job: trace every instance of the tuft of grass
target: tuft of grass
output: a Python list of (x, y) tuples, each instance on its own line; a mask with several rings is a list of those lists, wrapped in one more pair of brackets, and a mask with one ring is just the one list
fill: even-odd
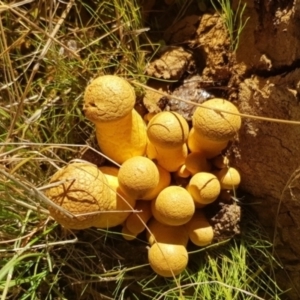
[[(239, 44), (240, 36), (248, 21), (249, 17), (244, 20), (244, 14), (246, 7), (246, 3), (242, 4), (240, 0), (239, 0), (238, 5), (235, 11), (233, 11), (232, 6), (230, 0), (210, 0), (214, 8), (220, 15), (228, 31), (231, 43), (230, 48), (231, 51), (236, 52), (238, 48)], [(217, 7), (220, 6), (220, 9)]]

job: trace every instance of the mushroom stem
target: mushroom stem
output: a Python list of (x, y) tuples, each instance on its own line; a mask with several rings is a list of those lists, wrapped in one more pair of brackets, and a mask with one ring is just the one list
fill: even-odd
[(103, 153), (118, 163), (122, 163), (128, 159), (135, 156), (141, 156), (145, 154), (147, 141), (146, 132), (146, 126), (141, 116), (133, 109), (131, 113), (120, 119), (114, 121), (104, 122), (95, 122), (96, 130), (96, 135), (98, 143)]

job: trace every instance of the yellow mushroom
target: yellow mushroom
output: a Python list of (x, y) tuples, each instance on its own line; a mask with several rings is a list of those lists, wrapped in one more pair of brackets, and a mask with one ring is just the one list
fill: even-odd
[(152, 117), (147, 127), (147, 134), (148, 138), (153, 145), (159, 148), (168, 149), (181, 148), (188, 138), (189, 128), (187, 121), (179, 114), (174, 112), (165, 111), (159, 113)]
[(172, 226), (163, 224), (156, 220), (157, 219), (152, 218), (150, 222), (148, 224), (147, 239), (150, 245), (152, 245), (156, 242), (161, 243), (171, 244), (175, 244), (187, 246), (187, 245), (189, 238), (187, 229), (185, 225), (177, 226)]
[(108, 192), (109, 196), (107, 199), (107, 209), (100, 214), (98, 216), (94, 221), (93, 226), (100, 228), (108, 228), (116, 226), (122, 224), (127, 218), (131, 213), (136, 203), (136, 199), (128, 195), (122, 191), (119, 185), (118, 178), (114, 174), (117, 169), (115, 168), (109, 167), (111, 169), (107, 169), (108, 167), (101, 167), (100, 169), (104, 170), (104, 172), (109, 172), (114, 175), (104, 174), (107, 180), (108, 184), (109, 191)]
[[(239, 112), (235, 105), (228, 101), (224, 99), (219, 98), (215, 98), (207, 101), (202, 104), (202, 107), (197, 107), (193, 115), (192, 119), (193, 127), (198, 135), (208, 140), (220, 142), (222, 141), (224, 142), (228, 141), (234, 137), (237, 133), (240, 128), (241, 124), (241, 117), (239, 116)], [(214, 109), (220, 109), (225, 111), (230, 113), (228, 113), (217, 111)]]
[(178, 178), (176, 177), (185, 178), (189, 178), (191, 175), (191, 173), (187, 168), (185, 164), (180, 167), (179, 168), (175, 173), (175, 177)]
[(122, 237), (126, 240), (130, 241), (135, 239), (137, 235), (138, 234), (135, 234), (129, 231), (127, 227), (124, 225), (123, 225), (121, 233), (122, 233)]
[(157, 197), (158, 194), (165, 188), (170, 185), (171, 180), (171, 176), (169, 172), (159, 165), (156, 165), (159, 172), (159, 182), (157, 186), (149, 193), (144, 196), (142, 200), (152, 200)]
[(66, 228), (75, 229), (84, 229), (94, 226), (94, 222), (101, 216), (100, 212), (108, 210), (110, 207), (110, 191), (108, 186), (108, 182), (105, 176), (96, 166), (89, 163), (70, 163), (55, 173), (50, 180), (50, 183), (54, 185), (45, 192), (46, 195), (51, 201), (65, 209), (69, 212), (74, 215), (74, 218), (68, 216), (51, 206), (48, 207), (51, 216), (59, 223)]
[(189, 238), (195, 245), (200, 246), (206, 246), (212, 243), (214, 236), (213, 228), (212, 227), (205, 216), (201, 211), (197, 211), (187, 225)]
[(195, 130), (194, 128), (191, 128), (188, 138), (188, 146), (191, 152), (196, 152), (200, 153), (205, 157), (209, 159), (214, 157), (218, 155), (227, 147), (228, 143), (228, 141), (218, 141), (210, 140), (204, 137), (199, 135)]
[(216, 200), (220, 193), (221, 189), (220, 183), (216, 176), (210, 173), (205, 172), (202, 172), (195, 174), (191, 179), (187, 187), (187, 190), (190, 194), (194, 200), (194, 201), (203, 205), (206, 205), (211, 203)]
[(221, 189), (233, 190), (238, 188), (239, 185), (241, 180), (239, 172), (234, 168), (230, 167), (228, 167), (215, 172), (214, 171), (215, 174), (219, 180), (221, 185)]
[(198, 152), (193, 152), (189, 154), (188, 155), (185, 161), (185, 165), (187, 170), (193, 175), (200, 172), (209, 172), (211, 169), (211, 167), (209, 163), (203, 154), (204, 153)]
[(152, 143), (148, 142), (146, 153), (147, 157), (151, 159), (155, 159), (157, 162), (157, 164), (164, 168), (166, 170), (170, 172), (174, 172), (178, 170), (184, 163), (188, 153), (187, 145), (183, 144), (181, 147), (172, 149), (162, 148), (153, 145)]
[(136, 235), (140, 233), (145, 230), (145, 225), (152, 216), (151, 207), (151, 203), (148, 201), (137, 201), (135, 208), (135, 210), (139, 211), (141, 212), (134, 212), (129, 215), (125, 223), (126, 228), (132, 233)]
[(159, 172), (157, 167), (153, 161), (148, 158), (140, 156), (135, 156), (125, 161), (120, 168), (118, 175), (119, 184), (124, 193), (136, 199), (143, 199), (143, 197), (152, 192), (157, 186), (159, 182)]
[(161, 276), (166, 277), (172, 277), (178, 275), (186, 268), (188, 261), (188, 254), (185, 246), (176, 244), (154, 243), (151, 247), (148, 252), (148, 258), (150, 265), (154, 272)]
[(164, 224), (174, 226), (179, 226), (184, 224), (188, 222), (192, 217), (195, 211), (195, 207), (193, 199), (186, 189), (178, 186), (169, 186), (160, 192), (156, 199), (152, 201), (152, 213), (155, 219)]
[(133, 108), (135, 104), (135, 93), (133, 87), (125, 80), (117, 76), (109, 75), (106, 75), (95, 78), (86, 88), (84, 96), (84, 105), (83, 109), (86, 117), (95, 124), (97, 140), (102, 152), (118, 163), (122, 163), (129, 158), (145, 154), (147, 141), (146, 126), (142, 118)]

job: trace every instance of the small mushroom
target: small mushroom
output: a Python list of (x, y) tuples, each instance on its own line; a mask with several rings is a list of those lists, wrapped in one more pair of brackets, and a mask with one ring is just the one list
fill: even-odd
[(154, 272), (161, 276), (166, 277), (172, 277), (178, 275), (186, 268), (188, 261), (188, 254), (185, 246), (176, 244), (154, 243), (151, 247), (148, 252), (148, 258), (150, 265)]
[(159, 165), (169, 172), (174, 172), (178, 170), (184, 163), (188, 153), (187, 145), (183, 144), (181, 147), (172, 149), (162, 148), (153, 145), (152, 143), (148, 142), (146, 153), (146, 154), (148, 158), (156, 160), (158, 165)]
[(224, 168), (219, 171), (214, 172), (217, 177), (219, 180), (221, 185), (221, 189), (226, 190), (233, 190), (237, 189), (239, 185), (241, 180), (239, 172), (234, 168), (230, 167), (226, 167), (228, 168)]
[[(234, 137), (237, 133), (240, 128), (241, 124), (241, 117), (239, 116), (239, 112), (235, 105), (228, 101), (224, 99), (219, 98), (215, 98), (207, 101), (203, 103), (201, 107), (197, 107), (193, 115), (192, 119), (193, 127), (198, 135), (208, 140), (220, 142), (222, 141), (224, 142), (228, 141)], [(217, 111), (214, 109), (220, 109), (225, 111), (230, 113), (228, 113)]]
[(146, 126), (141, 116), (133, 109), (136, 97), (133, 87), (125, 80), (117, 76), (109, 75), (106, 75), (95, 78), (87, 87), (84, 96), (84, 105), (83, 109), (86, 117), (95, 124), (97, 140), (102, 152), (118, 163), (122, 163), (128, 159), (135, 156), (144, 155), (146, 148), (147, 141)]
[(94, 165), (82, 162), (84, 163), (70, 163), (55, 173), (50, 180), (52, 187), (46, 190), (45, 194), (51, 201), (65, 209), (75, 216), (73, 218), (69, 217), (51, 206), (48, 208), (51, 216), (60, 224), (66, 228), (73, 229), (84, 229), (94, 226), (95, 221), (101, 216), (99, 212), (108, 210), (110, 207), (110, 191), (108, 186), (108, 182), (104, 174)]
[(228, 141), (218, 141), (210, 140), (205, 137), (201, 136), (196, 132), (194, 128), (191, 128), (188, 138), (188, 146), (191, 152), (197, 152), (202, 154), (205, 158), (209, 159), (214, 157), (218, 155), (227, 147), (228, 143)]
[(181, 148), (188, 138), (189, 128), (187, 121), (179, 114), (174, 112), (165, 111), (157, 114), (151, 119), (147, 127), (147, 134), (148, 138), (153, 145), (159, 148), (168, 149)]
[(179, 226), (184, 224), (188, 222), (192, 217), (194, 213), (195, 209), (195, 205), (193, 199), (186, 189), (178, 186), (169, 186), (160, 192), (156, 199), (152, 201), (152, 213), (155, 219), (164, 224), (174, 226)]
[(200, 172), (209, 172), (211, 169), (211, 167), (209, 163), (203, 154), (204, 153), (198, 152), (193, 152), (189, 154), (188, 155), (185, 161), (185, 165), (187, 170), (193, 175)]
[(199, 204), (205, 205), (209, 204), (216, 200), (220, 193), (221, 189), (220, 183), (217, 177), (214, 175), (210, 173), (205, 172), (201, 172), (196, 174), (191, 178), (191, 179), (187, 187), (187, 190), (193, 198), (196, 203), (201, 203)]
[(134, 212), (129, 215), (125, 223), (125, 225), (129, 232), (134, 233), (132, 234), (136, 235), (140, 233), (145, 230), (145, 225), (152, 216), (151, 207), (151, 203), (148, 201), (137, 201), (135, 208), (135, 210), (139, 211), (141, 212)]
[(159, 165), (156, 165), (159, 172), (159, 182), (157, 186), (149, 193), (144, 196), (142, 200), (151, 200), (155, 199), (160, 192), (165, 188), (170, 185), (171, 181), (171, 176), (169, 172)]
[(143, 199), (143, 197), (152, 192), (157, 186), (159, 182), (159, 172), (154, 162), (148, 158), (140, 156), (135, 156), (125, 161), (120, 168), (118, 175), (119, 184), (124, 193), (136, 199)]
[(186, 226), (185, 225), (177, 226), (172, 226), (163, 224), (156, 220), (157, 219), (152, 218), (150, 222), (148, 224), (147, 239), (150, 245), (152, 245), (156, 242), (160, 243), (175, 244), (187, 246), (187, 245), (189, 238)]
[(200, 246), (206, 246), (212, 243), (214, 236), (214, 232), (212, 227), (205, 216), (202, 211), (197, 211), (187, 225), (189, 238), (195, 245)]
[(130, 241), (134, 240), (136, 238), (137, 234), (135, 234), (129, 231), (127, 227), (125, 226), (127, 225), (123, 225), (122, 230), (122, 236), (125, 240)]
[(94, 222), (94, 226), (100, 228), (108, 228), (116, 226), (122, 224), (127, 218), (131, 213), (136, 203), (136, 199), (125, 193), (120, 187), (117, 176), (115, 176), (117, 168), (109, 167), (100, 167), (103, 171), (108, 183), (109, 195), (107, 199), (107, 209), (102, 214), (98, 216)]

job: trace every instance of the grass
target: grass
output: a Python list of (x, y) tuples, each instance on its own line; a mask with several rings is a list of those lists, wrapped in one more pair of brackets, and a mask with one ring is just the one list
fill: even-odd
[[(267, 299), (279, 299), (281, 292), (273, 278), (272, 269), (277, 265), (270, 251), (271, 247), (258, 224), (245, 231), (241, 238), (222, 245), (192, 252), (189, 268), (176, 280), (163, 279), (154, 275), (147, 263), (147, 245), (142, 239), (131, 243), (123, 240), (117, 230), (110, 231), (93, 229), (75, 232), (64, 230), (49, 217), (43, 190), (53, 172), (73, 159), (82, 157), (85, 151), (97, 151), (93, 136), (93, 128), (85, 119), (81, 111), (83, 91), (90, 79), (102, 74), (115, 74), (138, 82), (136, 90), (141, 93), (147, 80), (144, 69), (160, 45), (151, 44), (136, 0), (88, 1), (50, 2), (26, 0), (12, 4), (0, 2), (0, 192), (0, 283), (1, 299), (128, 299), (180, 299), (198, 299), (205, 295), (205, 299)], [(183, 13), (191, 1), (182, 2), (178, 13)]]
[[(247, 5), (246, 3), (242, 4), (240, 0), (239, 0), (238, 5), (235, 11), (233, 10), (232, 5), (230, 0), (211, 0), (211, 3), (215, 9), (220, 15), (227, 29), (231, 43), (230, 48), (231, 51), (236, 52), (238, 48), (239, 44), (240, 36), (248, 21), (249, 17), (244, 20), (244, 13)], [(218, 5), (220, 8), (219, 10)]]

